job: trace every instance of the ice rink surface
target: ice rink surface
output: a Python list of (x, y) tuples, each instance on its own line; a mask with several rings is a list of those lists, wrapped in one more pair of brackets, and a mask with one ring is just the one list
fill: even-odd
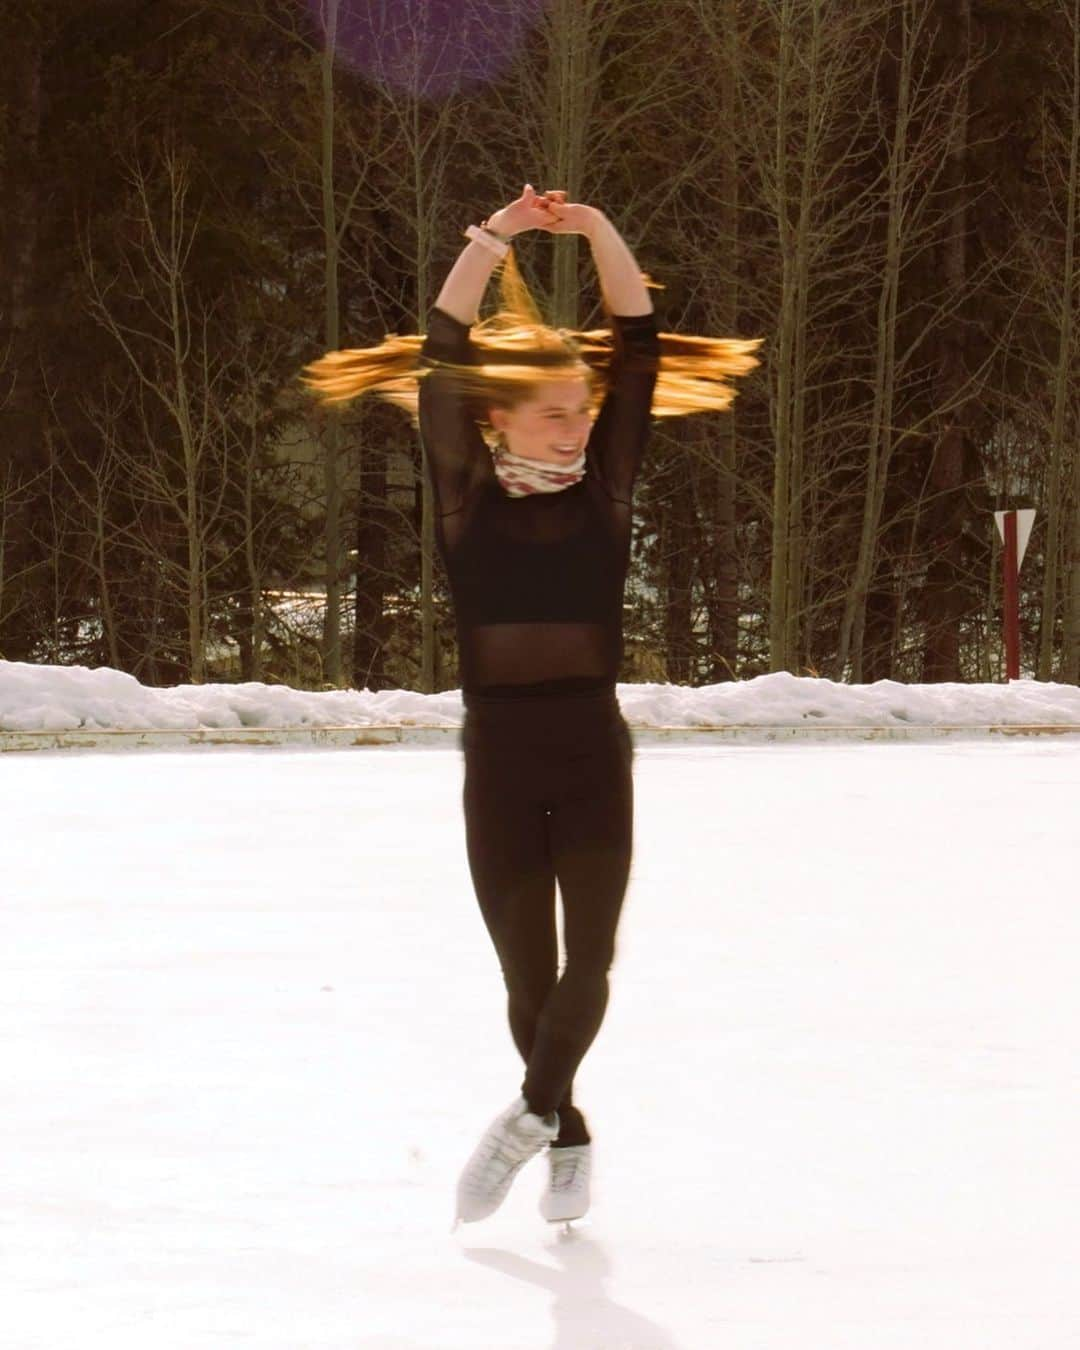
[(522, 1069), (507, 1030), (502, 979), (473, 895), (464, 850), (459, 752), (408, 746), (361, 749), (8, 754), (0, 757), (3, 878), (0, 906), (0, 1342), (6, 1350), (973, 1350), (1063, 1350), (1080, 1345), (1076, 1267), (1080, 1244), (1080, 980), (1080, 743), (1014, 740), (1004, 743), (637, 747), (635, 853), (604, 1024), (575, 1081), (596, 1152), (593, 1212), (567, 1237), (537, 1213), (544, 1159), (530, 1162), (496, 1216), (450, 1233), (456, 1177), (486, 1124), (517, 1094)]

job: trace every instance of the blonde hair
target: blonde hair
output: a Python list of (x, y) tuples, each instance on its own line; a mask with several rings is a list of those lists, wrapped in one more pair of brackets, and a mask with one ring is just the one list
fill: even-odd
[[(420, 357), (424, 335), (389, 335), (377, 346), (331, 351), (303, 367), (302, 384), (323, 405), (342, 405), (367, 392), (406, 411), (417, 426), (420, 381), (434, 368), (451, 371), (462, 394), (472, 402), (477, 423), (488, 426), (488, 407), (512, 407), (534, 395), (545, 375), (565, 378), (582, 374), (589, 383), (591, 410), (598, 413), (606, 388), (606, 374), (614, 352), (610, 328), (581, 331), (546, 326), (520, 272), (511, 246), (502, 261), (499, 278), (501, 307), (494, 315), (472, 326), (469, 334), (476, 364), (464, 365)], [(658, 418), (729, 409), (737, 393), (729, 378), (744, 375), (761, 363), (753, 354), (764, 340), (690, 336), (662, 331), (651, 415)], [(647, 287), (664, 289), (644, 275)], [(658, 358), (647, 357), (649, 370)]]

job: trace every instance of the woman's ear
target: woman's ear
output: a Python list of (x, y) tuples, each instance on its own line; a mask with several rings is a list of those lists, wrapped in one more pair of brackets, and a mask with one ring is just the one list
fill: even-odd
[(502, 432), (506, 430), (506, 424), (505, 419), (506, 415), (503, 409), (491, 407), (488, 411), (488, 419), (490, 424), (495, 431)]

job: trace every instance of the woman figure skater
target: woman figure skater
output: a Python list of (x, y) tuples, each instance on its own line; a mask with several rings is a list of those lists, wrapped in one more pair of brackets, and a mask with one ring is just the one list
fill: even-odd
[[(521, 197), (465, 233), (469, 238), (434, 303), (424, 339), (390, 335), (380, 347), (329, 353), (305, 368), (307, 386), (326, 403), (340, 403), (368, 389), (416, 416), (437, 511), (436, 538), (455, 605), (463, 702), (464, 810), (467, 857), (475, 893), (507, 987), (510, 1033), (526, 1068), (519, 1092), (485, 1131), (458, 1180), (455, 1224), (484, 1219), (500, 1207), (521, 1167), (546, 1147), (550, 1178), (539, 1208), (550, 1223), (584, 1216), (590, 1201), (591, 1137), (585, 1116), (573, 1100), (574, 1075), (601, 1026), (609, 998), (608, 977), (631, 859), (633, 822), (632, 739), (615, 694), (623, 651), (622, 604), (630, 547), (633, 490), (651, 419), (729, 407), (735, 390), (723, 380), (756, 367), (756, 341), (660, 334), (644, 277), (614, 225), (594, 206), (567, 203), (563, 190), (537, 194), (526, 184)], [(574, 333), (546, 327), (519, 274), (509, 241), (527, 229), (583, 233), (590, 242), (609, 319), (608, 329)], [(489, 277), (501, 259), (502, 309), (480, 324), (478, 311)], [(559, 976), (555, 907), (556, 881), (564, 910), (565, 964)]]

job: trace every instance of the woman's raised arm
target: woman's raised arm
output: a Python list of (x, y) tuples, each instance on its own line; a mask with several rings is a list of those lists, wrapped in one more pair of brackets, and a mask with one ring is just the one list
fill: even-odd
[(624, 317), (634, 317), (654, 312), (654, 307), (640, 269), (630, 249), (614, 225), (603, 213), (596, 211), (594, 220), (587, 233), (605, 301), (611, 314)]
[(494, 250), (474, 240), (470, 240), (458, 257), (450, 271), (435, 302), (436, 306), (459, 322), (470, 326), (477, 321), (479, 304), (495, 266), (499, 259)]
[(550, 190), (544, 195), (551, 205), (552, 221), (542, 222), (541, 227), (552, 233), (581, 233), (589, 239), (603, 294), (611, 315), (634, 317), (655, 312), (640, 269), (631, 251), (612, 222), (597, 208), (581, 203), (567, 203), (565, 190)]
[[(419, 388), (418, 417), (425, 458), (431, 474), (439, 515), (456, 515), (477, 482), (492, 473), (491, 458), (467, 400), (462, 397), (458, 383), (437, 365), (424, 376)], [(421, 356), (437, 362), (468, 365), (474, 361), (470, 330), (478, 318), (479, 303), (500, 255), (472, 239), (455, 262), (429, 316)], [(522, 198), (490, 217), (487, 223), (501, 235), (514, 235), (539, 224), (549, 216), (548, 206), (526, 185)]]
[[(477, 321), (480, 302), (499, 257), (495, 250), (471, 239), (459, 256), (447, 277), (434, 304), (460, 323), (471, 326)], [(526, 184), (521, 197), (490, 217), (486, 224), (503, 236), (513, 236), (531, 228), (536, 228), (550, 220), (550, 211), (544, 199), (536, 194), (530, 184)]]

